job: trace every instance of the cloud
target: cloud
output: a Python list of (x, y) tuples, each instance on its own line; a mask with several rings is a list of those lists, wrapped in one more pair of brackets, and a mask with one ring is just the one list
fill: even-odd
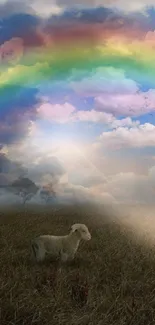
[(136, 125), (137, 125), (141, 122), (137, 121), (134, 121), (129, 117), (119, 120), (116, 119), (114, 115), (107, 113), (94, 110), (95, 109), (89, 110), (77, 110), (74, 106), (67, 102), (63, 103), (65, 104), (57, 104), (45, 103), (43, 104), (37, 109), (38, 117), (45, 119), (52, 122), (60, 123), (64, 123), (84, 122), (97, 123), (106, 125), (110, 128), (116, 128), (122, 126), (126, 126), (130, 127)]
[(107, 112), (107, 111), (112, 113), (115, 115), (120, 115), (137, 116), (144, 115), (150, 112), (155, 110), (155, 91), (154, 89), (150, 89), (149, 91), (143, 92), (140, 91), (132, 94), (122, 94), (120, 91), (120, 94), (105, 94), (104, 96), (100, 96), (95, 98), (95, 107), (98, 111), (99, 110)]
[(84, 187), (80, 185), (76, 185), (69, 183), (64, 190), (64, 193), (62, 193), (62, 198), (63, 196), (66, 200), (67, 199), (72, 202), (73, 201), (82, 203), (83, 202), (87, 202), (92, 200), (92, 195), (89, 189)]
[(115, 130), (104, 132), (100, 135), (99, 140), (100, 144), (103, 148), (114, 149), (112, 150), (117, 150), (121, 148), (135, 148), (150, 147), (154, 147), (155, 145), (155, 127), (154, 125), (149, 123), (145, 123), (145, 124), (137, 126), (131, 128), (123, 127), (119, 127)]
[(76, 6), (77, 4), (77, 8), (79, 6), (91, 8), (92, 7), (99, 6), (103, 4), (103, 1), (101, 0), (96, 0), (98, 1), (92, 0), (78, 0), (78, 4), (76, 1), (68, 0), (57, 0), (58, 5), (66, 7), (70, 7), (68, 6), (72, 7), (73, 5)]
[[(102, 193), (101, 197), (99, 193), (95, 193), (92, 188), (100, 182), (105, 182), (106, 178), (101, 173), (96, 171), (95, 166), (92, 166), (89, 160), (85, 160), (82, 155), (74, 157), (76, 158), (70, 161), (69, 156), (65, 158), (67, 158), (67, 164), (61, 162), (61, 161), (58, 157), (51, 154), (51, 150), (42, 154), (42, 148), (38, 147), (38, 151), (33, 150), (33, 145), (30, 144), (29, 148), (26, 148), (31, 152), (29, 161), (25, 160), (24, 154), (27, 155), (27, 152), (23, 146), (21, 154), (14, 152), (16, 159), (21, 159), (24, 164), (23, 170), (20, 171), (26, 174), (23, 174), (41, 186), (51, 182), (53, 184), (57, 194), (57, 203), (70, 203), (77, 202), (81, 203), (92, 202), (110, 202), (110, 198), (111, 196), (106, 193)], [(5, 160), (3, 166), (1, 170), (5, 176), (10, 176), (11, 171), (10, 166), (7, 169), (7, 174), (6, 169), (7, 165)], [(38, 205), (43, 203), (38, 194), (30, 200), (29, 204), (37, 203)], [(15, 202), (21, 203), (21, 199), (14, 196), (9, 196), (10, 204)], [(6, 198), (8, 194), (6, 193), (0, 197), (0, 204), (5, 203), (6, 205)], [(22, 165), (18, 164), (18, 171), (19, 170)], [(9, 157), (10, 155), (10, 147), (9, 150)], [(21, 155), (23, 150), (23, 156)]]
[(44, 0), (44, 2), (41, 0), (30, 0), (31, 7), (35, 10), (35, 13), (45, 17), (48, 17), (52, 15), (56, 15), (60, 14), (63, 10), (57, 3), (57, 1), (50, 0)]
[(36, 88), (23, 87), (12, 85), (8, 85), (8, 86), (0, 88), (0, 144), (9, 144), (22, 138), (28, 133), (31, 127), (31, 121), (36, 120), (36, 107), (39, 103), (39, 99), (37, 96), (37, 92), (38, 92)]
[(131, 127), (139, 125), (141, 123), (138, 121), (131, 121), (133, 120), (129, 117), (124, 118), (119, 120), (117, 119), (114, 120), (111, 126), (112, 128), (125, 127), (125, 126), (127, 127)]
[(14, 160), (9, 159), (9, 157), (1, 151), (0, 154), (0, 186), (4, 186), (8, 185), (14, 180), (20, 176), (22, 176), (26, 173), (26, 169), (24, 168), (20, 162), (12, 161)]
[(90, 0), (92, 1), (86, 0), (82, 0), (78, 1), (78, 5), (77, 2), (74, 0), (75, 1), (69, 0), (57, 0), (57, 2), (60, 6), (64, 6), (68, 7), (68, 6), (72, 7), (72, 6), (92, 8), (104, 6), (105, 8), (114, 9), (120, 10), (128, 13), (139, 12), (145, 12), (150, 7), (155, 7), (155, 5), (154, 0), (131, 0), (129, 4), (127, 1), (128, 0), (105, 0), (104, 2), (101, 0)]
[(47, 120), (53, 122), (61, 123), (74, 122), (80, 121), (81, 122), (91, 122), (96, 123), (98, 122), (106, 124), (111, 124), (115, 121), (115, 117), (111, 114), (100, 112), (93, 110), (84, 110), (86, 111), (81, 110), (77, 110), (74, 106), (67, 102), (66, 102), (62, 104), (57, 104), (45, 103), (40, 106), (37, 110), (38, 114), (39, 117)]
[[(28, 171), (27, 174), (28, 177), (38, 184), (45, 184), (50, 182), (54, 183), (56, 187), (58, 192), (63, 192), (66, 187), (70, 182), (75, 186), (83, 186), (84, 188), (88, 188), (99, 182), (105, 182), (105, 177), (100, 171), (96, 169), (95, 165), (90, 162), (89, 155), (87, 159), (86, 150), (82, 151), (82, 147), (78, 146), (76, 149), (76, 144), (69, 145), (65, 140), (60, 147), (55, 144), (56, 148), (54, 149), (50, 140), (48, 148), (44, 146), (42, 147), (42, 138), (36, 136), (37, 142), (35, 146), (35, 142), (32, 142), (33, 137), (29, 139), (27, 145), (24, 140), (23, 146), (13, 147), (9, 147), (9, 157), (18, 157), (24, 164)], [(43, 146), (45, 143), (44, 139)]]
[[(38, 33), (38, 27), (42, 29), (42, 21), (45, 27), (45, 34), (47, 31), (52, 34), (54, 41), (61, 40), (61, 42), (66, 38), (68, 33), (68, 39), (75, 38), (75, 36), (77, 41), (81, 30), (81, 38), (86, 38), (95, 41), (97, 41), (103, 33), (103, 29), (107, 30), (111, 29), (115, 33), (118, 29), (122, 34), (122, 27), (129, 34), (134, 32), (136, 36), (136, 29), (140, 30), (148, 28), (150, 21), (147, 16), (140, 13), (133, 17), (130, 15), (126, 15), (121, 11), (116, 10), (123, 7), (121, 1), (111, 1), (107, 0), (103, 2), (102, 0), (94, 1), (81, 0), (78, 2), (68, 0), (55, 0), (51, 1), (47, 0), (40, 0), (14, 1), (10, 1), (6, 1), (0, 4), (0, 17), (5, 18), (1, 23), (1, 29), (0, 42), (1, 44), (13, 37), (22, 37), (24, 41), (24, 45), (33, 47), (34, 46), (43, 45), (43, 37), (42, 33)], [(73, 24), (71, 29), (66, 32), (66, 28), (59, 29), (59, 28), (53, 30), (52, 26), (62, 26), (66, 21)], [(74, 26), (75, 22), (79, 23), (79, 27), (74, 30)], [(97, 25), (104, 23), (105, 24), (101, 28)], [(85, 25), (85, 29), (80, 25), (84, 23)], [(90, 26), (93, 22), (97, 26)], [(131, 7), (125, 5), (124, 8)], [(89, 28), (86, 23), (90, 23)], [(71, 10), (73, 6), (75, 10)], [(46, 39), (47, 35), (44, 35)]]
[(88, 122), (102, 124), (106, 125), (110, 128), (115, 128), (123, 126), (131, 127), (135, 125), (135, 126), (140, 124), (140, 122), (138, 121), (132, 121), (132, 119), (130, 117), (124, 118), (120, 120), (116, 119), (114, 115), (108, 113), (96, 111), (97, 110), (91, 110), (83, 111), (82, 110), (75, 112), (70, 118), (71, 121), (73, 121)]
[(154, 204), (155, 186), (155, 166), (152, 166), (152, 167), (148, 169), (148, 173), (146, 175), (140, 174), (139, 175), (132, 172), (127, 172), (125, 173), (121, 172), (117, 174), (113, 175), (110, 176), (107, 180), (107, 182), (98, 186), (98, 190), (101, 192), (106, 191), (114, 197), (117, 201), (118, 202), (124, 204)]
[(75, 113), (71, 118), (72, 121), (90, 122), (99, 123), (108, 124), (112, 124), (114, 122), (115, 118), (112, 114), (105, 113), (103, 112), (99, 112), (94, 110), (90, 110), (84, 111), (80, 110), (76, 112)]
[[(89, 159), (86, 163), (85, 161), (81, 159), (77, 164), (75, 161), (75, 166), (72, 165), (71, 170), (68, 167), (68, 178), (69, 182), (77, 186), (82, 186), (88, 188), (92, 187), (98, 184), (106, 182), (106, 176), (92, 164), (89, 161)], [(75, 171), (76, 169), (76, 173)]]
[[(56, 198), (51, 203), (53, 207), (53, 204), (63, 204), (88, 203), (95, 203), (110, 204), (117, 203), (117, 202), (110, 194), (105, 192), (100, 195), (96, 195), (89, 189), (82, 186), (77, 186), (68, 183), (63, 189), (62, 191), (58, 192)], [(12, 194), (14, 193), (10, 193), (6, 190), (2, 189), (0, 189), (0, 206), (6, 206), (14, 204), (22, 204), (23, 202), (23, 198), (18, 195)], [(46, 204), (44, 200), (41, 198), (40, 193), (40, 188), (35, 195), (29, 200), (25, 204), (32, 205), (30, 204), (44, 205)]]
[(46, 16), (55, 15), (60, 13), (66, 8), (70, 8), (74, 7), (81, 9), (85, 8), (90, 9), (94, 8), (101, 7), (112, 9), (116, 8), (117, 9), (123, 10), (126, 12), (142, 11), (149, 6), (154, 7), (154, 0), (136, 0), (138, 1), (131, 0), (129, 4), (126, 0), (79, 0), (78, 3), (74, 0), (44, 0), (44, 4), (41, 0), (27, 0), (26, 2), (22, 0), (14, 1), (10, 1), (2, 1), (0, 8), (2, 18), (10, 13), (11, 14), (24, 12), (27, 13), (34, 13)]
[[(53, 187), (56, 191), (58, 196), (60, 191), (63, 191), (63, 189), (68, 183), (67, 179), (65, 176), (66, 172), (60, 161), (56, 157), (47, 155), (46, 157), (38, 156), (36, 154), (36, 159), (32, 162), (28, 164), (23, 158), (23, 164), (19, 162), (19, 157), (16, 157), (16, 161), (11, 160), (7, 155), (2, 152), (0, 155), (0, 205), (3, 204), (5, 205), (7, 203), (7, 199), (9, 199), (9, 204), (19, 203), (18, 204), (22, 203), (21, 199), (18, 195), (10, 194), (9, 190), (5, 189), (4, 191), (4, 186), (10, 185), (13, 181), (22, 176), (27, 177), (39, 185), (40, 187), (47, 184), (51, 183)], [(38, 203), (43, 204), (42, 200), (38, 193), (31, 201), (30, 203)]]
[(9, 16), (15, 14), (25, 13), (30, 14), (34, 14), (35, 12), (29, 5), (29, 1), (15, 0), (7, 1), (1, 0), (0, 3), (0, 17), (5, 18), (3, 17)]
[(150, 183), (148, 176), (142, 175), (137, 175), (133, 173), (129, 172), (130, 173), (120, 173), (112, 176), (107, 183), (103, 186), (101, 186), (101, 190), (106, 191), (112, 195), (119, 202), (124, 204), (124, 203), (128, 204), (143, 203), (154, 203), (154, 192)]
[[(81, 0), (76, 8), (77, 2), (69, 0), (46, 1), (36, 0), (0, 2), (0, 61), (1, 65), (0, 100), (0, 186), (4, 186), (14, 179), (27, 172), (27, 176), (38, 184), (42, 185), (52, 182), (58, 191), (59, 202), (93, 202), (153, 202), (154, 196), (153, 189), (155, 177), (153, 158), (147, 157), (147, 162), (141, 162), (149, 154), (144, 151), (149, 148), (152, 153), (155, 145), (155, 126), (146, 122), (146, 116), (136, 121), (132, 117), (143, 115), (155, 110), (155, 89), (149, 89), (150, 84), (147, 80), (153, 83), (154, 23), (154, 12), (150, 10), (145, 13), (131, 13), (127, 15), (122, 11), (118, 11), (117, 8), (126, 9), (126, 5), (126, 1), (105, 1), (103, 6), (103, 1)], [(5, 197), (5, 201), (15, 202), (17, 199), (1, 192), (0, 202)], [(132, 1), (127, 7), (131, 11), (133, 5)], [(134, 5), (139, 7), (139, 0)], [(40, 202), (37, 196), (35, 202)], [(77, 137), (82, 140), (78, 143)], [(96, 138), (102, 132), (101, 137)], [(139, 83), (135, 81), (139, 78)]]
[(155, 166), (151, 166), (153, 167), (149, 168), (148, 175), (150, 184), (152, 185), (154, 193), (155, 193)]
[[(138, 92), (138, 87), (135, 81), (128, 78), (126, 78), (125, 73), (126, 72), (121, 69), (117, 69), (113, 67), (107, 67), (101, 68), (101, 67), (94, 70), (90, 73), (89, 72), (88, 76), (78, 81), (72, 81), (70, 82), (70, 86), (78, 95), (86, 97), (98, 97), (102, 95), (104, 96), (105, 94), (110, 95), (114, 93), (115, 94), (131, 94), (136, 93), (137, 90)], [(73, 73), (73, 77), (74, 79), (74, 75)], [(74, 73), (76, 72), (75, 70)]]
[[(37, 16), (34, 14), (30, 14), (26, 12), (24, 12), (25, 8), (21, 2), (19, 3), (20, 2), (13, 3), (15, 2), (9, 1), (11, 2), (7, 2), (8, 7), (12, 6), (12, 9), (9, 10), (9, 9), (5, 7), (5, 4), (1, 4), (0, 7), (0, 18), (2, 18), (0, 21), (0, 45), (4, 44), (6, 41), (10, 41), (13, 38), (21, 38), (23, 41), (24, 49), (40, 46), (42, 46), (44, 42), (43, 39), (42, 35), (38, 33), (38, 29), (40, 26), (41, 22), (41, 18)], [(3, 13), (7, 16), (3, 18)], [(18, 7), (17, 3), (20, 5)], [(6, 14), (5, 12), (6, 9)]]
[(153, 0), (135, 0), (137, 1), (131, 0), (129, 4), (126, 0), (113, 0), (108, 3), (106, 4), (110, 7), (115, 7), (119, 9), (124, 10), (126, 12), (134, 12), (147, 10), (149, 6), (154, 8), (155, 4)]
[[(86, 97), (94, 97), (94, 104), (95, 110), (107, 112), (112, 114), (116, 116), (122, 115), (127, 116), (138, 116), (143, 115), (155, 110), (155, 89), (150, 89), (144, 92), (140, 90), (139, 85), (135, 81), (130, 79), (125, 76), (125, 71), (111, 67), (106, 67), (104, 68), (98, 68), (80, 80), (76, 81), (71, 81), (70, 86), (79, 96)], [(72, 77), (74, 80), (74, 72)]]
[(147, 45), (151, 44), (149, 45), (154, 45), (155, 41), (155, 31), (151, 31), (151, 30), (147, 32), (145, 38), (145, 42), (149, 44)]
[[(11, 159), (11, 154), (10, 147), (8, 147), (8, 153), (6, 154), (2, 152), (6, 150), (3, 147), (0, 156), (0, 189), (2, 185), (3, 186), (8, 185), (18, 178), (21, 177), (27, 177), (38, 185), (41, 186), (51, 183), (56, 192), (58, 193), (63, 190), (64, 187), (68, 182), (66, 171), (63, 165), (59, 159), (53, 155), (47, 154), (43, 157), (40, 151), (33, 152), (33, 155), (30, 154), (30, 160), (25, 160), (24, 154), (26, 155), (29, 153), (25, 151), (25, 147), (21, 148), (21, 155), (15, 153), (14, 157), (15, 160)], [(27, 148), (28, 152), (33, 146)], [(0, 201), (1, 203), (1, 198)], [(7, 193), (6, 194), (7, 197)]]
[(66, 172), (64, 168), (57, 157), (51, 156), (48, 157), (48, 155), (44, 157), (41, 157), (43, 156), (38, 157), (34, 163), (32, 162), (28, 167), (28, 174), (27, 172), (28, 177), (36, 183), (39, 184), (54, 183), (52, 184), (56, 185), (59, 183), (60, 179)]
[(9, 113), (10, 114), (15, 111), (19, 110), (19, 112), (30, 111), (37, 105), (39, 100), (37, 96), (38, 92), (37, 88), (23, 87), (15, 85), (8, 85), (0, 88), (0, 119), (7, 117)]
[(18, 113), (16, 116), (16, 114), (13, 116), (9, 116), (6, 121), (0, 122), (0, 143), (3, 144), (9, 144), (13, 142), (17, 142), (20, 139), (26, 135), (31, 127), (31, 121), (25, 117), (24, 116), (20, 117), (18, 117)]
[(50, 121), (53, 121), (61, 123), (66, 123), (69, 119), (71, 116), (74, 111), (75, 113), (75, 107), (70, 104), (70, 103), (65, 102), (64, 104), (55, 104), (45, 103), (40, 106), (37, 110), (38, 114), (39, 114), (40, 118), (46, 119)]
[(39, 84), (37, 83), (40, 81), (44, 78), (44, 74), (48, 71), (49, 67), (48, 63), (47, 62), (43, 62), (43, 63), (38, 62), (33, 65), (28, 66), (26, 65), (21, 65), (19, 64), (13, 67), (9, 67), (8, 69), (1, 73), (1, 77), (0, 84), (1, 87), (5, 87), (11, 85), (20, 85), (32, 87), (34, 87)]
[(58, 200), (59, 198), (60, 202), (69, 203), (93, 203), (91, 202), (97, 203), (108, 204), (117, 203), (117, 202), (113, 196), (108, 193), (105, 192), (101, 193), (94, 193), (92, 189), (90, 188), (79, 185), (75, 185), (71, 183), (68, 183), (63, 192), (60, 194), (59, 195)]
[[(73, 150), (74, 145), (67, 148), (67, 142), (64, 141), (58, 150), (57, 148), (53, 149), (52, 145), (47, 148), (42, 147), (41, 137), (36, 136), (37, 142), (32, 141), (33, 137), (30, 137), (27, 147), (23, 146), (19, 152), (19, 144), (16, 152), (12, 147), (14, 155), (17, 159), (22, 159), (26, 168), (28, 169), (28, 177), (39, 184), (46, 184), (50, 182), (54, 182), (54, 185), (57, 190), (57, 194), (58, 202), (65, 203), (80, 202), (113, 203), (149, 203), (153, 202), (154, 194), (152, 185), (154, 169), (149, 169), (147, 176), (147, 172), (150, 162), (153, 166), (154, 161), (149, 160), (149, 164), (145, 166), (145, 171), (142, 167), (143, 163), (143, 159), (145, 164), (144, 153), (140, 156), (137, 151), (130, 156), (128, 151), (120, 152), (119, 156), (115, 150), (115, 155), (112, 154), (111, 149), (107, 140), (103, 142), (102, 149), (107, 141), (108, 152), (103, 152), (97, 156), (97, 152), (93, 151), (91, 145), (89, 145), (89, 149), (85, 146), (76, 150)], [(135, 134), (134, 141), (139, 137)], [(29, 156), (29, 160), (24, 158)], [(145, 175), (140, 175), (140, 173), (145, 173)], [(124, 160), (121, 159), (124, 154)], [(143, 138), (147, 138), (146, 134)], [(44, 139), (43, 144), (46, 143)], [(9, 156), (10, 154), (10, 147), (9, 149)], [(35, 201), (39, 200), (37, 197)]]
[(9, 180), (7, 176), (5, 174), (1, 173), (0, 174), (0, 188), (2, 186), (3, 187), (7, 186), (9, 184)]
[(153, 0), (140, 0), (134, 1), (136, 0), (131, 0), (129, 4), (126, 0), (83, 0), (79, 0), (78, 3), (74, 0), (57, 0), (56, 4), (57, 3), (60, 7), (79, 7), (92, 8), (99, 7), (103, 6), (109, 8), (116, 8), (122, 10), (126, 12), (143, 11), (146, 7), (150, 7), (148, 6), (154, 7), (155, 5)]
[(2, 206), (6, 207), (7, 205), (7, 207), (15, 204), (21, 204), (22, 202), (22, 198), (19, 196), (9, 192), (7, 190), (1, 189), (0, 192), (0, 204), (1, 208)]
[(4, 44), (0, 46), (0, 60), (1, 64), (14, 64), (18, 63), (18, 61), (22, 58), (24, 50), (23, 43), (23, 42), (22, 38), (12, 38), (11, 40), (4, 42)]

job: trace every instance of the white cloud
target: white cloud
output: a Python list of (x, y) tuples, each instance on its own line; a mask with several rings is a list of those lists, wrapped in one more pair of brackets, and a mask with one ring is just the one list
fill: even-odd
[(112, 124), (111, 126), (114, 128), (123, 127), (131, 127), (139, 125), (141, 123), (138, 121), (131, 121), (133, 120), (129, 117), (125, 117), (127, 118), (124, 118), (120, 120), (115, 119)]
[(83, 110), (76, 111), (74, 115), (72, 116), (71, 120), (73, 121), (90, 122), (98, 123), (99, 122), (105, 124), (111, 124), (115, 121), (115, 117), (111, 114), (106, 113), (102, 112), (99, 112), (92, 109), (93, 110), (81, 111)]
[(71, 173), (69, 173), (69, 178), (70, 182), (78, 186), (89, 187), (91, 187), (97, 184), (106, 182), (106, 178), (103, 173), (102, 173), (98, 170), (95, 169), (97, 168), (90, 168), (89, 163), (87, 167), (88, 168), (84, 168), (84, 166), (80, 166), (82, 167), (75, 171), (75, 168), (74, 170), (73, 168)]
[[(154, 165), (154, 160), (149, 159), (146, 163), (144, 153), (140, 158), (136, 150), (136, 155), (129, 156), (124, 154), (124, 159), (116, 150), (113, 156), (111, 148), (133, 148), (137, 146), (143, 148), (150, 145), (154, 146), (155, 142), (155, 126), (150, 124), (132, 127), (119, 127), (114, 131), (104, 132), (102, 135), (106, 134), (107, 138), (100, 139), (100, 144), (102, 151), (94, 150), (93, 144), (79, 144), (72, 140), (70, 142), (63, 139), (53, 146), (51, 141), (52, 137), (46, 136), (45, 133), (38, 137), (38, 134), (32, 133), (29, 138), (17, 146), (8, 147), (8, 152), (10, 156), (21, 160), (29, 170), (29, 177), (42, 184), (51, 181), (56, 181), (59, 202), (70, 202), (76, 199), (79, 202), (83, 202), (95, 200), (96, 202), (113, 203), (119, 202), (124, 203), (132, 203), (136, 202), (143, 203), (153, 202), (155, 193), (153, 187), (155, 183), (155, 167), (149, 167)], [(14, 203), (17, 198), (13, 197)]]
[[(59, 6), (68, 7), (76, 6), (79, 7), (86, 7), (90, 8), (91, 7), (95, 7), (103, 5), (103, 0), (78, 0), (78, 2), (74, 0), (57, 0), (57, 4), (61, 5)], [(107, 2), (106, 0), (105, 3)]]
[(126, 12), (141, 11), (145, 11), (143, 10), (150, 6), (153, 7), (155, 6), (155, 4), (154, 0), (131, 0), (130, 2), (126, 0), (111, 0), (108, 5), (108, 0), (107, 2), (107, 6), (110, 7), (115, 7), (119, 9), (124, 10)]
[(12, 12), (12, 13), (16, 12), (20, 12), (23, 10), (24, 12), (36, 14), (46, 17), (48, 17), (54, 14), (55, 15), (60, 14), (64, 9), (74, 7), (81, 9), (82, 8), (94, 8), (100, 6), (111, 8), (121, 9), (126, 12), (140, 11), (144, 11), (147, 6), (155, 6), (154, 0), (132, 0), (129, 2), (126, 0), (78, 0), (78, 2), (75, 0), (43, 0), (45, 1), (39, 0), (18, 0), (13, 2), (5, 0), (0, 0), (0, 4), (5, 4), (5, 11), (4, 8), (2, 12), (4, 15), (8, 11)]
[[(94, 7), (103, 6), (111, 8), (115, 7), (115, 8), (123, 10), (126, 12), (138, 11), (142, 11), (148, 6), (155, 6), (154, 0), (132, 0), (129, 2), (126, 0), (78, 0), (78, 2), (75, 0), (52, 0), (54, 1), (49, 0), (45, 0), (46, 13), (51, 12), (52, 12), (54, 6), (57, 8), (63, 8), (76, 6), (77, 7), (83, 7), (87, 8)], [(43, 4), (41, 7), (41, 0), (39, 0), (39, 5), (40, 4), (39, 8), (45, 11), (44, 7), (43, 9)], [(34, 3), (36, 3), (36, 9), (38, 1), (34, 0)]]
[(37, 161), (34, 164), (32, 161), (30, 167), (29, 165), (27, 176), (36, 183), (39, 184), (44, 184), (52, 182), (52, 184), (57, 185), (59, 182), (60, 177), (64, 175), (65, 171), (59, 160), (57, 159), (58, 158), (53, 156), (49, 157), (48, 155), (44, 157), (38, 157)]
[(79, 203), (93, 203), (91, 202), (106, 204), (110, 204), (117, 203), (117, 202), (114, 197), (110, 194), (106, 192), (101, 192), (103, 193), (96, 192), (91, 188), (86, 187), (79, 185), (75, 185), (71, 183), (69, 183), (66, 187), (64, 191), (61, 195), (60, 199), (66, 201), (71, 202), (73, 201)]
[(115, 130), (114, 130), (107, 132), (103, 132), (100, 136), (99, 141), (100, 139), (100, 143), (103, 148), (113, 149), (128, 148), (134, 148), (138, 147), (138, 148), (155, 146), (155, 126), (149, 123), (145, 123), (144, 125), (141, 125), (130, 128), (130, 129), (126, 127), (119, 127)]
[(92, 110), (82, 111), (82, 110), (75, 112), (76, 113), (72, 115), (71, 120), (72, 121), (90, 122), (95, 123), (99, 123), (107, 125), (110, 128), (116, 128), (121, 126), (125, 126), (130, 127), (135, 125), (139, 125), (141, 123), (138, 121), (131, 121), (133, 120), (129, 117), (119, 120), (114, 117), (115, 116), (109, 113), (97, 111), (93, 109)]
[[(54, 14), (55, 15), (59, 14), (62, 12), (63, 8), (57, 2), (57, 0), (43, 0), (45, 1), (39, 0), (17, 0), (16, 5), (16, 9), (18, 6), (18, 1), (19, 3), (19, 8), (24, 8), (26, 12), (30, 12), (35, 13), (42, 16), (47, 17)], [(4, 0), (0, 0), (0, 3), (10, 2), (13, 0), (8, 1)], [(30, 10), (31, 7), (31, 12)], [(17, 8), (16, 10), (18, 10)]]
[(145, 203), (154, 203), (154, 192), (148, 176), (142, 175), (137, 175), (133, 173), (129, 172), (130, 173), (120, 173), (112, 176), (105, 184), (101, 186), (101, 191), (106, 191), (112, 195), (117, 201), (124, 204), (124, 203), (128, 204)]
[(152, 185), (154, 190), (154, 195), (155, 193), (155, 166), (152, 166), (149, 170), (148, 177), (149, 175), (149, 180), (151, 184)]
[(35, 11), (36, 13), (42, 16), (49, 17), (47, 16), (53, 15), (57, 15), (62, 13), (63, 9), (61, 6), (57, 5), (56, 1), (46, 0), (44, 0), (44, 2), (41, 0), (34, 0), (31, 2), (31, 6)]

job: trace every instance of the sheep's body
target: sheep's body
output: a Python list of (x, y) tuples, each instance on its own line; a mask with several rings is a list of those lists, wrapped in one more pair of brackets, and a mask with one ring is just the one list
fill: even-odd
[(79, 246), (80, 240), (82, 239), (87, 240), (91, 239), (91, 236), (89, 232), (87, 227), (85, 225), (77, 224), (72, 226), (72, 229), (69, 235), (61, 236), (43, 235), (38, 237), (33, 240), (32, 245), (33, 252), (35, 257), (38, 262), (43, 261), (46, 255), (46, 254), (50, 254), (52, 257), (56, 258), (60, 258), (63, 262), (74, 259), (75, 254)]

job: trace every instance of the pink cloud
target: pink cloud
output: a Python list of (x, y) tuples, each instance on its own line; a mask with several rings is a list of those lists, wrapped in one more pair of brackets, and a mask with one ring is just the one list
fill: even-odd
[(75, 107), (70, 104), (66, 102), (65, 104), (57, 104), (53, 105), (49, 103), (45, 103), (41, 105), (38, 109), (38, 111), (40, 118), (47, 119), (47, 120), (57, 122), (55, 123), (80, 122), (101, 123), (111, 128), (117, 128), (121, 126), (124, 126), (131, 127), (139, 124), (139, 121), (134, 121), (129, 117), (119, 120), (116, 119), (115, 116), (110, 113), (102, 112), (94, 110), (85, 110), (87, 111), (79, 110), (79, 111), (75, 109)]
[(57, 122), (55, 123), (80, 122), (101, 123), (108, 126), (110, 128), (117, 128), (123, 126), (131, 127), (135, 125), (139, 125), (139, 121), (134, 121), (129, 117), (119, 120), (117, 120), (115, 116), (110, 113), (102, 112), (94, 110), (95, 109), (83, 111), (84, 110), (76, 110), (76, 108), (69, 103), (66, 102), (65, 104), (57, 104), (53, 105), (49, 103), (45, 103), (41, 105), (38, 109), (39, 117), (47, 120)]
[(75, 107), (70, 104), (66, 102), (67, 103), (61, 104), (55, 104), (45, 103), (40, 106), (37, 111), (38, 111), (40, 117), (46, 119), (57, 122), (62, 123), (63, 123), (67, 122), (72, 114), (75, 110)]
[(6, 42), (0, 46), (0, 62), (4, 63), (8, 63), (15, 64), (20, 60), (23, 55), (24, 49), (23, 41), (22, 39), (17, 37), (18, 38), (13, 38)]
[(145, 42), (146, 47), (148, 48), (149, 47), (153, 49), (155, 48), (155, 31), (148, 31), (145, 36), (145, 38), (143, 44)]
[[(84, 97), (88, 97), (93, 96), (95, 99), (95, 110), (102, 111), (116, 116), (118, 115), (137, 116), (145, 114), (155, 110), (155, 90), (151, 88), (148, 92), (143, 92), (139, 90), (139, 85), (135, 81), (130, 79), (125, 76), (125, 72), (121, 69), (116, 69), (112, 67), (104, 67), (95, 69), (87, 78), (83, 78), (81, 81), (71, 81), (70, 86), (79, 96)], [(74, 80), (74, 72), (73, 70), (73, 80)]]
[(95, 98), (95, 107), (97, 110), (106, 112), (114, 114), (115, 116), (120, 115), (137, 116), (145, 114), (155, 110), (155, 90), (151, 89), (147, 92), (139, 92), (141, 91), (131, 94), (104, 94), (103, 96), (99, 96)]

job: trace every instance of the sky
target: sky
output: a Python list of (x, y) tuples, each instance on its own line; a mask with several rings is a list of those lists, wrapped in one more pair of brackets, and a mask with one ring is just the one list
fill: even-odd
[(39, 186), (43, 186), (53, 182), (58, 196), (66, 202), (76, 199), (82, 202), (91, 201), (112, 204), (153, 204), (155, 195), (155, 39), (155, 5), (154, 0), (104, 0), (81, 0), (77, 1), (71, 0), (15, 0), (5, 1), (0, 0), (0, 181), (0, 186), (11, 184), (13, 180), (21, 176), (29, 177)]

